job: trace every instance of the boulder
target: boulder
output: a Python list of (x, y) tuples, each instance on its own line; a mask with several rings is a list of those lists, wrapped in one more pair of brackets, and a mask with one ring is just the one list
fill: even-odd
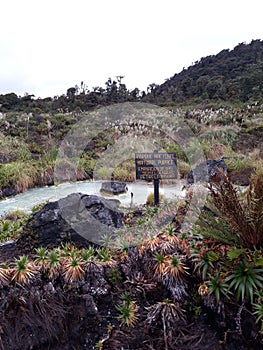
[(120, 194), (125, 193), (128, 191), (127, 184), (123, 182), (113, 181), (109, 181), (107, 182), (103, 182), (101, 187), (100, 191), (115, 195), (116, 195)]
[(18, 193), (17, 192), (15, 188), (10, 186), (5, 186), (0, 189), (0, 198), (4, 198), (14, 196)]
[(118, 209), (116, 201), (107, 199), (98, 196), (75, 193), (57, 201), (46, 204), (41, 210), (37, 212), (29, 219), (24, 228), (24, 232), (18, 242), (19, 245), (26, 246), (30, 250), (36, 246), (56, 246), (66, 242), (72, 242), (80, 246), (88, 246), (92, 243), (101, 245), (104, 237), (113, 234), (114, 230), (122, 226), (123, 213)]
[(206, 162), (204, 162), (196, 166), (197, 167), (189, 172), (187, 179), (188, 184), (191, 184), (195, 182), (201, 181), (210, 182), (216, 178), (220, 179), (220, 175), (217, 170), (217, 168), (221, 169), (226, 175), (227, 173), (227, 167), (225, 162), (223, 158), (219, 160), (206, 160)]

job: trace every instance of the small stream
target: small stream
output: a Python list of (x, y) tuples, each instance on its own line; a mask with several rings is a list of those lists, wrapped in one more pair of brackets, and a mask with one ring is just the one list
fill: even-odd
[[(133, 205), (145, 204), (148, 195), (154, 191), (153, 184), (148, 184), (144, 182), (127, 183), (128, 190), (126, 193), (118, 195), (108, 195), (100, 192), (102, 181), (84, 181), (82, 182), (69, 183), (71, 182), (64, 183), (57, 186), (44, 187), (31, 189), (21, 194), (0, 201), (0, 217), (11, 211), (22, 210), (29, 213), (34, 206), (47, 201), (55, 201), (72, 193), (80, 192), (84, 194), (92, 194), (102, 196), (105, 198), (114, 198), (118, 199), (123, 207), (129, 207), (131, 204), (131, 191), (133, 194)], [(166, 199), (176, 199), (184, 196), (184, 192), (182, 189), (185, 182), (180, 180), (175, 183), (177, 184), (160, 186), (160, 192), (164, 197)]]

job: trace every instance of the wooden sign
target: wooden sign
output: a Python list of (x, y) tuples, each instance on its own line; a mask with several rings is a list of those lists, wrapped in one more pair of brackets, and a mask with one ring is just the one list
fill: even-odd
[(159, 205), (159, 180), (177, 179), (177, 166), (176, 153), (172, 152), (160, 152), (156, 151), (152, 153), (135, 153), (136, 176), (136, 180), (154, 181), (154, 205)]
[(177, 179), (177, 164), (176, 153), (172, 152), (154, 152), (152, 153), (135, 153), (136, 176), (136, 180), (145, 180), (147, 181), (160, 180)]

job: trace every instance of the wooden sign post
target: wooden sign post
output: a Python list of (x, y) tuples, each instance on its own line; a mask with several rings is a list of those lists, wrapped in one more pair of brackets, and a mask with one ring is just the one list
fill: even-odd
[(159, 204), (159, 180), (177, 179), (177, 161), (175, 152), (160, 152), (156, 151), (151, 153), (135, 153), (136, 176), (136, 180), (154, 181), (154, 206)]
[(154, 179), (154, 205), (157, 206), (159, 205), (159, 179)]

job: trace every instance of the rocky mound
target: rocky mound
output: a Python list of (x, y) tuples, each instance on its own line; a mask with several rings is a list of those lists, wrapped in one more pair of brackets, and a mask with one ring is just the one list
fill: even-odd
[(30, 252), (34, 246), (56, 246), (69, 241), (80, 246), (87, 246), (92, 243), (97, 244), (101, 244), (104, 236), (112, 234), (116, 228), (120, 228), (122, 224), (123, 213), (118, 209), (116, 200), (108, 200), (98, 196), (75, 193), (57, 201), (48, 203), (42, 209), (36, 213), (29, 219), (24, 228), (24, 232), (17, 243), (19, 246), (26, 247)]

